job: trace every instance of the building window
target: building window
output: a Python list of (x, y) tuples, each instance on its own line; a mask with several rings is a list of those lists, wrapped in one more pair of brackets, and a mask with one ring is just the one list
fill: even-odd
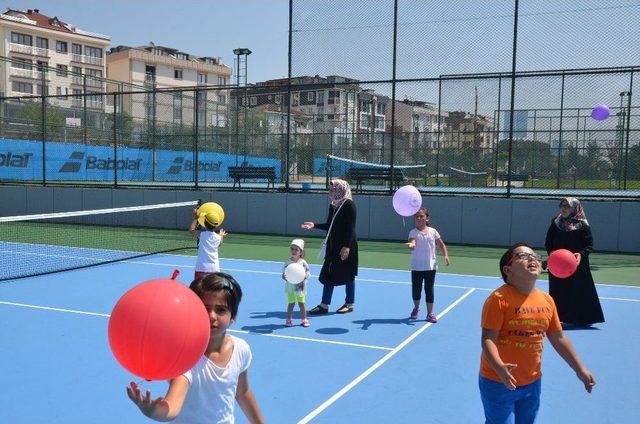
[(36, 94), (39, 95), (48, 95), (48, 90), (46, 84), (45, 87), (44, 94), (42, 91), (42, 86), (41, 84), (37, 84), (36, 87)]
[(315, 92), (311, 91), (309, 92), (307, 92), (307, 101), (309, 102), (314, 102)]
[(72, 72), (76, 75), (74, 76), (80, 76), (82, 73), (82, 69), (81, 67), (73, 66), (72, 68)]
[(77, 55), (82, 55), (82, 45), (73, 43), (72, 46), (72, 54)]
[(11, 40), (13, 43), (25, 45), (32, 46), (32, 36), (27, 34), (12, 32), (11, 35)]
[(68, 75), (68, 66), (58, 64), (56, 67), (56, 76), (65, 77), (69, 76)]
[(320, 122), (324, 121), (324, 107), (318, 107), (317, 110), (317, 121)]
[(376, 105), (376, 113), (384, 116), (386, 108), (386, 104), (379, 101)]
[(369, 128), (371, 127), (370, 120), (371, 119), (369, 115), (365, 113), (361, 113), (360, 120), (360, 127), (363, 128)]
[(226, 85), (226, 77), (222, 76), (218, 76), (218, 85), (222, 85), (222, 86)]
[(176, 53), (176, 59), (179, 60), (188, 60), (189, 58), (188, 54), (182, 53)]
[(66, 99), (67, 99), (68, 92), (68, 88), (66, 87), (56, 87), (56, 93), (57, 95), (61, 95), (65, 96), (61, 98)]
[(17, 81), (13, 81), (12, 84), (12, 91), (17, 92), (31, 94), (33, 94), (33, 85), (30, 83), (21, 82)]
[(68, 51), (68, 47), (67, 42), (60, 41), (56, 41), (56, 52), (66, 54)]
[(317, 94), (317, 105), (324, 105), (324, 91), (318, 91)]
[(300, 93), (298, 92), (296, 93), (292, 93), (292, 101), (291, 105), (294, 106), (299, 106), (300, 100)]
[(340, 102), (340, 91), (336, 90), (329, 90), (328, 97), (328, 104), (339, 104)]
[(370, 100), (363, 100), (361, 103), (361, 110), (362, 112), (371, 113), (371, 109), (372, 103)]
[(46, 61), (37, 61), (36, 66), (38, 71), (41, 72), (48, 72), (48, 65)]
[(36, 40), (36, 47), (44, 49), (48, 49), (48, 40), (47, 38), (37, 37)]
[(178, 80), (182, 80), (183, 78), (183, 70), (179, 69), (175, 69), (174, 72), (174, 78)]
[(17, 68), (31, 70), (32, 68), (32, 61), (28, 59), (20, 58), (13, 58), (11, 64), (12, 68)]
[(275, 104), (279, 104), (278, 105), (282, 103), (282, 95), (278, 94), (277, 93), (274, 97), (274, 100)]
[(98, 78), (102, 78), (102, 71), (103, 70), (99, 69), (86, 68), (86, 74), (93, 77)]
[(218, 103), (220, 104), (224, 104), (222, 105), (226, 104), (226, 96), (224, 95), (218, 95)]
[(197, 79), (198, 84), (207, 84), (207, 74), (199, 73), (198, 72)]
[(256, 106), (257, 104), (257, 97), (255, 96), (251, 96), (250, 99), (250, 105), (252, 106)]
[(375, 122), (375, 128), (379, 130), (385, 130), (385, 118), (383, 117), (376, 117)]
[(85, 46), (85, 55), (90, 57), (101, 58), (102, 58), (102, 49), (97, 47)]

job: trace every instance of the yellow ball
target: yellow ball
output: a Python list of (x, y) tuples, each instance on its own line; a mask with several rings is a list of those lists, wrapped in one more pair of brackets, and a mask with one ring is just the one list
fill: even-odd
[(198, 208), (197, 212), (197, 216), (198, 222), (201, 226), (206, 227), (205, 223), (208, 223), (210, 226), (217, 227), (221, 225), (225, 217), (223, 208), (219, 204), (212, 202), (208, 202), (203, 204)]

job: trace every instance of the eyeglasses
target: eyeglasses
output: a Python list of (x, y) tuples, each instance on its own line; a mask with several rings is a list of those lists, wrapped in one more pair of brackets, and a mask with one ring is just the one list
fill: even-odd
[(532, 259), (539, 262), (541, 261), (541, 256), (538, 254), (534, 252), (535, 253), (523, 252), (518, 252), (513, 255), (512, 260), (508, 263), (510, 263), (516, 258), (522, 260), (528, 260)]

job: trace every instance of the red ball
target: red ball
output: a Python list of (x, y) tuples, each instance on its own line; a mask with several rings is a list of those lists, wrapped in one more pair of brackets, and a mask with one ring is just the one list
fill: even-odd
[(578, 267), (578, 263), (574, 253), (565, 249), (559, 249), (550, 253), (548, 260), (548, 268), (550, 273), (559, 278), (567, 278), (573, 275)]
[(210, 337), (210, 325), (208, 313), (201, 299), (186, 286), (176, 281), (165, 279), (157, 279), (144, 282), (134, 287), (122, 296), (115, 306), (109, 320), (108, 329), (109, 344), (116, 359), (128, 371), (147, 380), (165, 380), (177, 377), (192, 368), (204, 353)]

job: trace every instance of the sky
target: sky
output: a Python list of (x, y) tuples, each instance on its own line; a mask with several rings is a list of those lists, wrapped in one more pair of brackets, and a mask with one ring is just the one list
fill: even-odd
[[(152, 42), (200, 56), (221, 56), (225, 64), (233, 67), (233, 48), (247, 47), (252, 50), (248, 63), (248, 82), (287, 77), (289, 0), (3, 0), (1, 6), (22, 9), (38, 9), (46, 15), (56, 16), (85, 30), (110, 35), (112, 46), (122, 45), (137, 46)], [(432, 78), (440, 75), (491, 72), (511, 72), (514, 0), (398, 0), (397, 78)], [(517, 71), (640, 65), (640, 0), (520, 0), (517, 64)], [(340, 75), (365, 81), (392, 79), (393, 0), (294, 0), (293, 16), (292, 75)], [(594, 103), (616, 104), (620, 91), (628, 90), (628, 76), (572, 78), (565, 85), (572, 95), (565, 97), (565, 107), (581, 107)], [(477, 89), (480, 113), (490, 115), (496, 108), (498, 88), (496, 80), (443, 83), (442, 104), (448, 110), (473, 110)], [(532, 79), (518, 87), (516, 108), (559, 107), (560, 78), (537, 79)], [(397, 97), (438, 102), (438, 82), (417, 82), (397, 84)], [(391, 95), (391, 83), (362, 84), (384, 95)], [(509, 91), (507, 85), (502, 85), (502, 108), (507, 104)]]
[(199, 56), (223, 57), (223, 63), (233, 67), (233, 49), (246, 46), (252, 50), (248, 63), (248, 81), (252, 82), (287, 76), (288, 26), (288, 0), (177, 0), (173, 1), (161, 0), (54, 0), (1, 0), (2, 12), (8, 7), (21, 10), (36, 9), (48, 16), (55, 16), (84, 30), (107, 35), (111, 37), (111, 47), (122, 45), (135, 46), (144, 45), (152, 41), (156, 44), (174, 48)]

